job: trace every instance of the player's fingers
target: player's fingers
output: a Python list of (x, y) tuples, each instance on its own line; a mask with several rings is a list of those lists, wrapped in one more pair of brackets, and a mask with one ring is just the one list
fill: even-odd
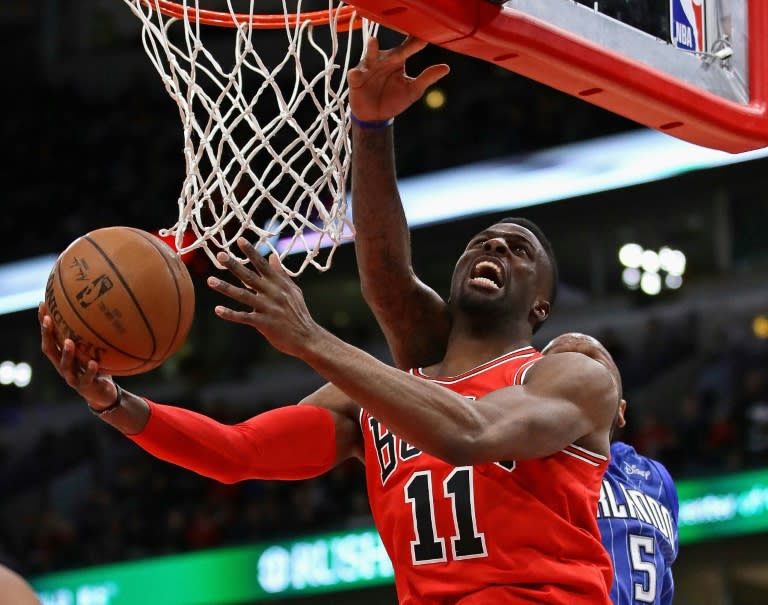
[(38, 307), (38, 320), (42, 325), (43, 319), (48, 313), (47, 306), (45, 302), (41, 302)]
[(75, 361), (75, 343), (70, 339), (65, 339), (61, 349), (61, 354), (59, 364), (60, 373), (69, 385), (75, 388), (78, 386), (78, 376), (77, 365)]
[(256, 272), (263, 276), (262, 270), (266, 263), (265, 259), (251, 243), (246, 238), (240, 237), (237, 241), (238, 246), (248, 259)]
[(398, 55), (404, 60), (412, 56), (422, 50), (428, 45), (428, 41), (412, 36), (405, 37), (405, 39), (396, 50)]
[(99, 367), (98, 363), (94, 360), (90, 360), (80, 376), (80, 386), (87, 386), (93, 383), (96, 379), (99, 373)]
[(59, 369), (60, 357), (61, 353), (53, 332), (53, 323), (51, 317), (47, 315), (44, 315), (41, 327), (41, 333), (42, 337), (41, 342), (41, 350), (56, 368)]
[(269, 268), (273, 273), (274, 275), (283, 277), (287, 280), (291, 279), (285, 270), (281, 263), (279, 256), (276, 254), (271, 254), (266, 262)]
[(373, 61), (377, 59), (380, 51), (379, 42), (377, 37), (370, 37), (368, 43), (364, 57), (364, 62)]
[(257, 322), (255, 322), (255, 316), (253, 312), (237, 311), (221, 305), (217, 305), (214, 309), (214, 311), (218, 317), (228, 321), (258, 328)]
[(231, 255), (224, 252), (219, 252), (216, 257), (218, 262), (245, 285), (250, 288), (255, 288), (260, 276), (254, 271), (250, 269)]
[(437, 64), (429, 67), (423, 70), (417, 77), (413, 79), (414, 85), (418, 94), (418, 98), (420, 98), (428, 88), (436, 83), (450, 72), (450, 67), (446, 64)]
[(347, 75), (347, 83), (350, 89), (355, 89), (361, 86), (364, 82), (364, 72), (362, 68), (359, 67), (349, 71)]
[(208, 286), (213, 290), (227, 297), (248, 307), (253, 307), (258, 296), (258, 292), (252, 289), (238, 287), (223, 280), (210, 276), (207, 281)]
[[(247, 256), (254, 268), (261, 278), (259, 284), (258, 289), (266, 295), (271, 296), (284, 288), (290, 280), (280, 264), (279, 256), (274, 253), (270, 255), (269, 260), (263, 256), (246, 240), (241, 238), (238, 243), (242, 250)], [(275, 266), (272, 262), (273, 257), (278, 262)]]

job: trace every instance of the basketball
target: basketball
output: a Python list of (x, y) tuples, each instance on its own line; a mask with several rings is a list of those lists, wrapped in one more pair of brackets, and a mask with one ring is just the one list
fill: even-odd
[(177, 254), (159, 238), (145, 231), (128, 227), (108, 227), (91, 232), (78, 238), (61, 253), (49, 275), (45, 291), (45, 301), (54, 324), (59, 345), (67, 338), (74, 340), (77, 359), (84, 365), (92, 358), (99, 363), (101, 372), (119, 376), (141, 374), (159, 366), (179, 348), (187, 336), (194, 313), (194, 289), (189, 273)]

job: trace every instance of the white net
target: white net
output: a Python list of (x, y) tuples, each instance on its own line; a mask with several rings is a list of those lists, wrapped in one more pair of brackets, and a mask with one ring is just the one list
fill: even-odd
[[(169, 95), (177, 103), (182, 121), (186, 174), (178, 201), (178, 223), (163, 232), (173, 234), (180, 254), (203, 247), (214, 262), (219, 249), (240, 255), (234, 243), (243, 235), (264, 253), (276, 253), (289, 274), (298, 275), (310, 264), (322, 271), (329, 268), (335, 248), (353, 233), (348, 216), (346, 187), (350, 152), (346, 75), (354, 55), (359, 58), (377, 25), (352, 15), (351, 21), (360, 27), (348, 29), (339, 21), (342, 5), (326, 0), (331, 22), (321, 26), (292, 16), (302, 14), (302, 0), (290, 8), (281, 0), (283, 14), (275, 31), (255, 28), (252, 18), (257, 1), (222, 0), (221, 16), (230, 18), (236, 25), (226, 29), (200, 23), (201, 12), (211, 7), (202, 0), (185, 0), (173, 5), (184, 12), (168, 17), (164, 0), (124, 0), (142, 23), (142, 42)], [(258, 4), (263, 14), (264, 0)]]

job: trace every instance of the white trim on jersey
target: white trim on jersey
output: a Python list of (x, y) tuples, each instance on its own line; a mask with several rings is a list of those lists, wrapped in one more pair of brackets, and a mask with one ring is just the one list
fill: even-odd
[(603, 461), (607, 461), (609, 459), (606, 456), (599, 454), (575, 444), (570, 444), (569, 447), (576, 449), (584, 453), (599, 459)]
[[(539, 353), (529, 345), (507, 353), (454, 377), (432, 377), (423, 373), (423, 368), (410, 369), (410, 373), (424, 379), (440, 384), (454, 384), (472, 377), (476, 376), (510, 361), (533, 356)], [(530, 352), (520, 354), (523, 350)]]
[(560, 451), (570, 456), (587, 463), (596, 468), (604, 463), (609, 459), (607, 457), (593, 452), (587, 449), (572, 443)]
[(540, 358), (533, 359), (521, 365), (516, 372), (514, 379), (514, 385), (524, 385), (526, 377), (528, 372), (542, 357), (538, 357)]
[(587, 463), (592, 466), (596, 467), (600, 466), (600, 464), (579, 455), (562, 448), (561, 452), (568, 455)]

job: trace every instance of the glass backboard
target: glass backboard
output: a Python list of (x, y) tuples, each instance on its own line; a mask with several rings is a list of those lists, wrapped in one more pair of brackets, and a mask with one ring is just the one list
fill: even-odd
[(489, 0), (350, 0), (365, 15), (387, 27), (406, 32), (456, 52), (478, 57), (661, 131), (690, 142), (735, 153), (768, 146), (768, 0), (508, 0), (502, 4)]

